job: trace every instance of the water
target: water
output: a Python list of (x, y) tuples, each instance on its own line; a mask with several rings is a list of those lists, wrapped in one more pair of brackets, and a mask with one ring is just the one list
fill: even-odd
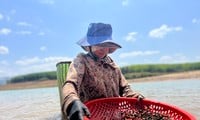
[[(0, 120), (60, 120), (61, 113), (60, 112), (60, 104), (58, 88), (56, 86), (51, 88), (28, 89), (26, 90), (16, 90), (0, 91)], [(170, 104), (175, 105), (180, 108), (185, 110), (197, 117), (197, 119), (200, 119), (200, 80), (179, 80), (175, 81), (170, 81), (154, 82), (132, 83), (131, 87), (141, 92), (146, 98), (167, 103)]]
[(54, 87), (55, 88), (43, 88), (37, 89), (19, 90), (1, 91), (0, 94), (0, 120), (56, 120), (60, 118), (60, 105), (58, 88)]

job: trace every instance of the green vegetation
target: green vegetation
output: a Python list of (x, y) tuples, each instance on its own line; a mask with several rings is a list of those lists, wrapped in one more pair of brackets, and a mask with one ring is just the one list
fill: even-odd
[(127, 79), (139, 78), (143, 77), (159, 75), (165, 74), (178, 72), (191, 71), (196, 70), (200, 70), (200, 62), (195, 62), (197, 63), (191, 63), (175, 64), (149, 64), (143, 65), (145, 64), (140, 65), (136, 65), (126, 66), (121, 68), (122, 72)]
[(22, 75), (14, 77), (7, 81), (7, 83), (15, 83), (22, 82), (33, 81), (37, 81), (41, 80), (39, 81), (44, 80), (56, 80), (57, 79), (56, 74), (56, 72), (55, 71), (52, 71), (48, 72), (35, 73), (24, 75)]
[[(197, 62), (195, 63), (174, 64), (147, 64), (137, 65), (133, 65), (122, 67), (121, 68), (122, 72), (127, 79), (129, 79), (145, 77), (158, 75), (171, 73), (188, 71), (199, 70), (200, 70), (200, 62)], [(7, 83), (13, 83), (31, 81), (52, 80), (56, 80), (57, 78), (56, 73), (57, 75), (56, 71), (52, 71), (50, 72), (32, 73), (33, 74), (22, 75), (11, 78)]]

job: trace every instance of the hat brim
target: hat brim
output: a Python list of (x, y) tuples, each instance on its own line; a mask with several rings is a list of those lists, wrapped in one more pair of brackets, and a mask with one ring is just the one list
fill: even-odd
[[(109, 49), (108, 53), (112, 53), (119, 48), (121, 48), (121, 46), (117, 45), (119, 44), (108, 42), (104, 42), (106, 43), (97, 44), (92, 46), (98, 46), (105, 47), (109, 48)], [(85, 51), (90, 52), (90, 47), (93, 47), (91, 46), (81, 46)]]
[(87, 37), (87, 36), (83, 38), (77, 42), (78, 45), (83, 46), (92, 46), (105, 43), (111, 43), (116, 45), (116, 46), (120, 48), (122, 47), (118, 44), (114, 42), (112, 38), (107, 36), (93, 37)]
[(76, 43), (81, 46), (85, 51), (89, 52), (89, 47), (92, 46), (99, 45), (97, 46), (108, 47), (111, 49), (109, 49), (109, 53), (111, 53), (115, 51), (117, 49), (122, 47), (118, 44), (114, 42), (112, 38), (108, 36), (104, 36), (90, 37), (87, 36), (83, 38)]

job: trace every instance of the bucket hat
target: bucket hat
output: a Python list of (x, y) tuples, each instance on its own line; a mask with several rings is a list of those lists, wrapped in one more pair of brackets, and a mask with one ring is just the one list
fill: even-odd
[[(100, 45), (105, 45), (105, 47), (112, 47), (112, 50), (108, 53), (110, 53), (114, 52), (117, 48), (121, 48), (121, 46), (115, 42), (113, 41), (112, 36), (112, 28), (110, 24), (100, 23), (90, 23), (88, 29), (86, 36), (77, 42), (77, 44), (81, 46), (84, 50), (89, 51), (89, 46)], [(115, 49), (113, 49), (113, 47), (114, 45)]]

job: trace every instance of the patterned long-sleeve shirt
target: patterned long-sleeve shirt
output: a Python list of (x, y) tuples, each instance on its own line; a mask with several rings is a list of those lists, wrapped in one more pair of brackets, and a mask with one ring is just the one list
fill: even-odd
[(81, 53), (74, 59), (70, 65), (67, 75), (66, 81), (63, 87), (63, 105), (62, 107), (64, 111), (72, 101), (78, 99), (84, 102), (95, 99), (99, 98), (114, 97), (125, 97), (134, 95), (136, 93), (131, 90), (129, 85), (125, 78), (121, 72), (120, 68), (117, 66), (109, 56), (100, 61), (95, 61), (92, 57), (87, 54)]

